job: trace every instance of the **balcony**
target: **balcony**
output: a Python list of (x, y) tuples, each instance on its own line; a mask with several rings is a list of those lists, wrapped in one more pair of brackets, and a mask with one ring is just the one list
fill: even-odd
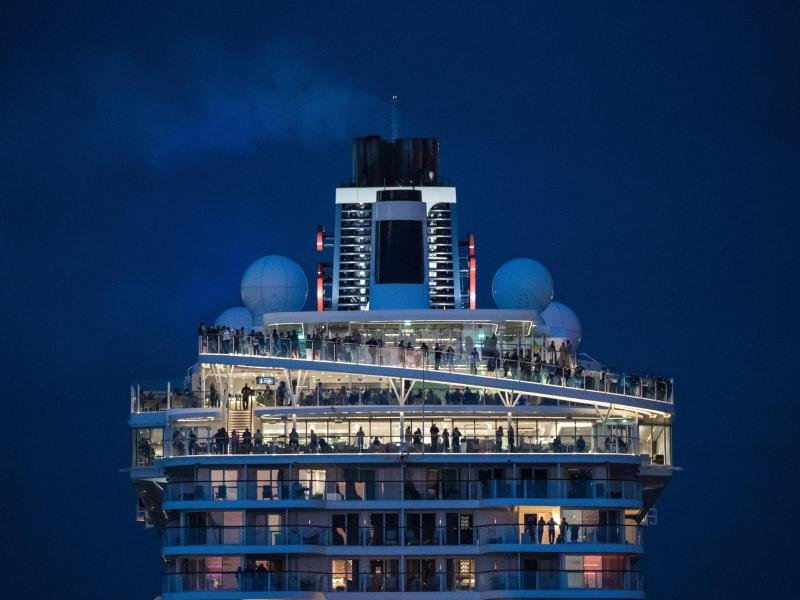
[[(169, 573), (163, 575), (163, 593), (198, 592), (340, 592), (344, 593), (415, 592), (483, 592), (500, 591), (519, 592), (530, 591), (573, 592), (568, 597), (574, 597), (574, 592), (581, 590), (592, 590), (591, 597), (617, 598), (617, 592), (643, 592), (643, 582), (641, 574), (635, 571), (589, 570), (580, 571), (556, 570), (538, 571), (510, 570), (496, 570), (454, 575), (439, 573), (422, 576), (415, 573), (401, 573), (389, 575), (338, 573), (248, 571), (232, 571)], [(641, 593), (631, 597), (644, 597)]]
[(190, 427), (195, 435), (190, 439), (176, 429), (172, 442), (165, 445), (164, 457), (216, 455), (323, 455), (331, 453), (356, 454), (364, 455), (393, 453), (397, 454), (447, 456), (457, 457), (462, 454), (524, 454), (639, 455), (639, 440), (630, 436), (586, 435), (563, 435), (549, 436), (520, 434), (510, 438), (506, 435), (479, 435), (438, 437), (434, 445), (428, 434), (381, 435), (370, 441), (366, 435), (301, 436), (295, 439), (290, 435), (265, 436), (261, 434), (246, 440), (232, 438), (228, 435), (210, 434), (211, 430), (221, 427), (221, 423), (211, 422)]
[(631, 480), (579, 479), (518, 480), (510, 479), (489, 481), (449, 482), (440, 481), (434, 485), (422, 480), (392, 481), (329, 481), (296, 479), (283, 481), (179, 482), (166, 482), (165, 501), (187, 501), (220, 502), (245, 500), (272, 502), (279, 501), (327, 503), (373, 501), (443, 501), (464, 500), (475, 501), (502, 500), (511, 503), (517, 500), (542, 502), (553, 499), (568, 500), (616, 500), (640, 502), (642, 495), (641, 483)]
[(388, 528), (384, 529), (364, 526), (352, 535), (340, 528), (313, 525), (168, 527), (163, 531), (163, 546), (175, 549), (187, 546), (256, 546), (260, 548), (275, 548), (282, 553), (286, 546), (315, 546), (327, 549), (327, 553), (338, 548), (345, 554), (352, 551), (352, 547), (369, 547), (391, 552), (391, 547), (421, 547), (427, 550), (437, 547), (460, 547), (451, 552), (464, 552), (465, 546), (481, 552), (510, 551), (585, 552), (584, 545), (622, 545), (641, 546), (642, 527), (638, 525), (590, 525), (561, 523), (553, 526), (528, 526), (513, 524), (496, 524), (465, 527), (449, 527), (439, 526), (428, 528), (421, 526)]
[(515, 346), (512, 352), (502, 353), (498, 350), (482, 350), (476, 347), (472, 353), (447, 352), (446, 346), (437, 352), (434, 348), (403, 348), (322, 340), (292, 340), (261, 335), (245, 336), (236, 345), (230, 337), (224, 338), (220, 333), (198, 337), (199, 354), (235, 354), (243, 356), (259, 356), (402, 368), (478, 375), (495, 379), (531, 382), (557, 388), (568, 388), (598, 392), (605, 394), (651, 400), (668, 404), (673, 402), (673, 381), (663, 376), (629, 374), (606, 371), (591, 371), (582, 369), (572, 354), (529, 346)]

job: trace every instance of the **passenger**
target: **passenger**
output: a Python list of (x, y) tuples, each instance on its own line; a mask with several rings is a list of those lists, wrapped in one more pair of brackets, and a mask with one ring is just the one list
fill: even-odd
[(552, 443), (552, 451), (558, 453), (563, 452), (565, 449), (561, 441), (560, 436), (556, 435)]
[(536, 543), (536, 535), (535, 530), (536, 526), (535, 521), (532, 515), (527, 515), (525, 519), (524, 527), (525, 533), (528, 537), (530, 539), (530, 543)]
[(561, 523), (559, 528), (560, 532), (560, 537), (563, 543), (568, 543), (569, 541), (570, 525), (567, 520), (566, 517), (562, 517)]
[(405, 430), (404, 436), (404, 440), (409, 446), (412, 442), (413, 436), (411, 428), (411, 426), (407, 426)]
[(358, 431), (356, 435), (357, 445), (360, 453), (363, 451), (365, 434), (362, 427), (360, 426)]
[(454, 367), (454, 350), (452, 346), (448, 346), (446, 353), (446, 364), (449, 371), (452, 372)]
[(442, 432), (443, 447), (443, 451), (445, 452), (449, 452), (450, 450), (450, 435), (447, 428), (445, 427)]
[(422, 443), (422, 433), (420, 428), (418, 427), (414, 433), (413, 436), (413, 442), (414, 446), (419, 447), (421, 447)]
[(437, 451), (438, 438), (439, 430), (435, 423), (431, 425), (430, 429), (431, 449), (433, 453)]
[(249, 401), (252, 394), (252, 389), (245, 382), (245, 384), (241, 391), (242, 399), (242, 410), (248, 410), (249, 406)]
[(555, 344), (553, 339), (548, 346), (547, 351), (548, 354), (547, 359), (548, 364), (556, 364), (556, 349)]
[(514, 452), (514, 450), (515, 436), (513, 426), (509, 425), (508, 431), (507, 435), (509, 448), (509, 452)]
[(544, 529), (546, 522), (541, 515), (537, 523), (537, 543), (542, 544)]
[(183, 433), (179, 429), (175, 429), (172, 436), (172, 440), (173, 450), (176, 455), (182, 455), (185, 449)]
[(188, 450), (190, 455), (197, 454), (197, 436), (193, 429), (190, 429), (188, 435)]
[(502, 447), (503, 431), (503, 427), (499, 426), (496, 431), (495, 440), (495, 451), (500, 452)]
[(246, 428), (242, 435), (242, 445), (241, 443), (243, 453), (248, 454), (252, 453), (252, 435), (249, 429), (250, 428)]
[(299, 451), (299, 436), (297, 432), (295, 427), (293, 427), (290, 433), (289, 438), (289, 443), (290, 451), (295, 452), (295, 453)]
[(262, 433), (260, 429), (258, 429), (255, 434), (254, 438), (255, 446), (255, 451), (259, 453), (263, 451), (263, 437)]
[(577, 452), (585, 452), (586, 450), (586, 443), (583, 437), (579, 436), (578, 440), (576, 442), (576, 448)]
[(441, 362), (442, 356), (442, 349), (438, 342), (434, 346), (434, 369), (439, 370)]
[(551, 515), (551, 518), (547, 521), (548, 531), (548, 536), (549, 544), (554, 544), (555, 540), (555, 531), (556, 523)]
[(312, 452), (317, 453), (319, 449), (319, 441), (317, 435), (312, 428), (310, 431), (310, 435), (309, 448)]
[(479, 359), (479, 354), (477, 349), (473, 347), (469, 354), (470, 358), (470, 374), (477, 375), (477, 363)]
[(230, 437), (231, 453), (234, 454), (239, 454), (239, 436), (237, 430), (233, 430)]
[(453, 451), (459, 454), (461, 445), (461, 439), (462, 435), (458, 428), (459, 427), (454, 427), (452, 432), (453, 446)]

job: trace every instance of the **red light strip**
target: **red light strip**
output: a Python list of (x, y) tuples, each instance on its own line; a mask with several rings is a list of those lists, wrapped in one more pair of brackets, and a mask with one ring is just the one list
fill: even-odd
[(323, 251), (324, 243), (324, 232), (322, 226), (318, 226), (316, 234), (316, 249), (319, 253)]
[(320, 263), (317, 268), (317, 311), (320, 312), (324, 311), (324, 266)]
[(475, 243), (475, 235), (469, 232), (467, 240), (469, 265), (469, 310), (476, 310), (476, 266)]

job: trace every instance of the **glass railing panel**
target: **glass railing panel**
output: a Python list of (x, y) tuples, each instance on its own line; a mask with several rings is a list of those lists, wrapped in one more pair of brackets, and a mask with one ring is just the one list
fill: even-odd
[(433, 483), (425, 480), (389, 481), (353, 481), (289, 480), (278, 482), (241, 481), (224, 483), (216, 482), (167, 482), (165, 495), (167, 500), (207, 500), (222, 501), (228, 500), (361, 501), (394, 501), (403, 499), (408, 501), (518, 499), (529, 500), (555, 498), (641, 500), (641, 484), (634, 481), (612, 480), (510, 480), (505, 480)]
[(433, 349), (386, 347), (377, 347), (346, 342), (281, 340), (260, 336), (246, 336), (238, 343), (217, 333), (199, 337), (199, 352), (251, 355), (388, 366), (461, 372), (498, 378), (537, 382), (542, 384), (598, 391), (672, 403), (673, 385), (671, 380), (659, 375), (641, 375), (607, 372), (584, 371), (578, 366), (574, 354), (563, 355), (561, 351), (545, 351), (542, 358), (537, 361), (531, 347), (514, 348), (506, 355), (502, 352), (477, 350), (477, 354), (451, 353), (442, 350), (440, 355)]

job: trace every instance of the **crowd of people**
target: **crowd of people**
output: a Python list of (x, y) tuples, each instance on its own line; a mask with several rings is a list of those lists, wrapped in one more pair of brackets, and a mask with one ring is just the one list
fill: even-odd
[[(247, 427), (241, 432), (220, 427), (213, 435), (199, 439), (194, 428), (177, 428), (173, 430), (171, 442), (173, 456), (205, 454), (241, 454), (288, 453), (365, 452), (430, 452), (439, 453), (480, 452), (548, 452), (559, 453), (596, 451), (610, 453), (627, 453), (630, 441), (620, 435), (606, 436), (602, 445), (598, 439), (592, 449), (582, 435), (572, 436), (568, 443), (563, 443), (561, 435), (555, 435), (547, 445), (529, 438), (523, 442), (518, 439), (513, 426), (497, 426), (493, 438), (479, 438), (473, 435), (465, 436), (456, 425), (451, 430), (446, 426), (440, 429), (436, 423), (432, 423), (427, 433), (423, 433), (422, 428), (407, 425), (399, 438), (386, 441), (379, 435), (369, 437), (360, 425), (353, 437), (339, 436), (332, 442), (311, 428), (303, 440), (295, 427), (286, 435), (265, 439), (261, 431), (257, 429), (254, 435)], [(153, 451), (147, 439), (140, 439), (138, 449), (140, 458), (148, 463), (152, 461)]]

